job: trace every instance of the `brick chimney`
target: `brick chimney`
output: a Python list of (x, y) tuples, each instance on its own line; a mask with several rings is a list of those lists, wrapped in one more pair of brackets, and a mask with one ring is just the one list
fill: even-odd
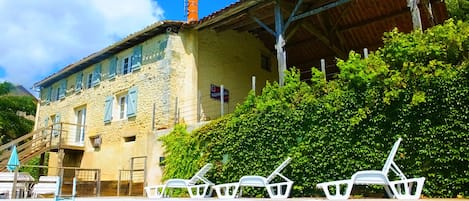
[(198, 19), (198, 0), (186, 0), (188, 1), (187, 10), (187, 20), (188, 24), (190, 22), (197, 21)]

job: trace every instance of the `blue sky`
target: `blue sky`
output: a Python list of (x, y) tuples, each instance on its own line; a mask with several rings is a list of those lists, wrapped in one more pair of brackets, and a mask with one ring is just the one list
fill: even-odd
[[(0, 81), (6, 81), (22, 85), (29, 90), (35, 83), (56, 72), (64, 67), (77, 61), (114, 43), (132, 33), (136, 32), (153, 23), (160, 20), (185, 20), (184, 5), (184, 0), (54, 0), (43, 0), (39, 1), (21, 0), (0, 0)], [(233, 3), (238, 0), (199, 0), (199, 18), (204, 17)]]

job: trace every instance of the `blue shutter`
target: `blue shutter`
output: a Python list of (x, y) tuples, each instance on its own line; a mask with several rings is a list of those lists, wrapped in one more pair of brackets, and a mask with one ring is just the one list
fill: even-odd
[(109, 79), (110, 79), (114, 78), (116, 74), (117, 62), (117, 57), (113, 56), (115, 57), (113, 57), (110, 59), (109, 72)]
[(75, 85), (75, 91), (80, 91), (83, 87), (83, 72), (81, 72), (77, 73), (77, 75)]
[(127, 103), (127, 117), (132, 117), (136, 116), (137, 108), (137, 97), (138, 91), (136, 87), (133, 87), (129, 89)]
[(107, 96), (105, 100), (104, 117), (104, 122), (107, 123), (111, 122), (112, 118), (112, 105), (113, 97), (111, 96)]
[(95, 86), (99, 84), (101, 80), (101, 64), (97, 64), (94, 70), (92, 77), (93, 81), (92, 79), (92, 86)]
[(51, 102), (52, 90), (52, 88), (50, 87), (48, 88), (46, 88), (44, 94), (45, 92), (45, 96), (46, 102), (47, 103)]
[(62, 80), (61, 82), (58, 91), (59, 89), (59, 99), (61, 99), (65, 98), (67, 85), (67, 80)]
[(156, 60), (160, 60), (164, 58), (165, 54), (165, 50), (167, 46), (168, 40), (167, 38), (159, 42), (158, 47), (158, 51), (157, 53)]
[(133, 54), (131, 60), (131, 66), (132, 70), (135, 70), (140, 69), (141, 65), (142, 57), (142, 46), (140, 45), (133, 49)]

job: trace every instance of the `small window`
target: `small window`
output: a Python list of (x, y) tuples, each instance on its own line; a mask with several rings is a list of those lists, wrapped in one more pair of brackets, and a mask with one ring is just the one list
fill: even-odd
[(136, 136), (126, 136), (128, 137), (124, 137), (124, 141), (127, 142), (132, 142), (136, 141)]
[(119, 119), (123, 119), (127, 118), (127, 96), (125, 95), (123, 96), (122, 96), (118, 98), (119, 104)]
[(130, 73), (132, 69), (131, 68), (130, 63), (131, 65), (131, 57), (129, 56), (124, 58), (123, 57), (122, 64), (122, 74), (125, 74), (123, 75)]
[(62, 88), (58, 87), (56, 92), (56, 96), (55, 100), (59, 100), (60, 99), (61, 89)]
[(271, 72), (271, 66), (270, 57), (269, 57), (265, 55), (261, 54), (261, 68), (270, 72)]
[(87, 84), (87, 88), (91, 88), (93, 85), (92, 86), (93, 82), (93, 73), (89, 73), (91, 74), (88, 74)]

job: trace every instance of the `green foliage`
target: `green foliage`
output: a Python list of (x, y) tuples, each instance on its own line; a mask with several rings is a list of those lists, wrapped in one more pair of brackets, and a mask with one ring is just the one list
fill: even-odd
[(23, 96), (9, 95), (13, 87), (12, 83), (4, 82), (0, 84), (0, 140), (2, 144), (6, 143), (25, 134), (29, 133), (32, 129), (35, 122), (17, 114), (18, 111), (24, 112), (28, 115), (35, 115), (36, 109), (36, 105), (33, 97)]
[(469, 19), (469, 0), (446, 0), (446, 3), (448, 11), (450, 15), (453, 19), (458, 20), (468, 21)]
[[(184, 160), (175, 169), (199, 167), (207, 162), (215, 163), (215, 167), (209, 174), (209, 178), (217, 183), (237, 181), (242, 175), (269, 175), (277, 165), (288, 156), (293, 158), (292, 162), (282, 173), (294, 181), (293, 197), (323, 195), (314, 185), (320, 182), (350, 178), (354, 172), (366, 169), (381, 169), (394, 142), (400, 137), (404, 138), (395, 161), (408, 177), (426, 177), (423, 194), (432, 197), (469, 196), (469, 78), (469, 25), (464, 22), (448, 22), (421, 33), (402, 34), (395, 30), (386, 34), (384, 46), (364, 60), (357, 53), (351, 52), (348, 59), (337, 63), (340, 73), (335, 80), (326, 83), (323, 74), (313, 68), (311, 84), (300, 81), (299, 73), (294, 69), (286, 73), (285, 84), (282, 88), (276, 83), (267, 84), (260, 96), (251, 95), (232, 113), (184, 136), (191, 138), (177, 140), (178, 149), (167, 149), (169, 155), (181, 155), (176, 160)], [(266, 192), (248, 191), (251, 196), (262, 196)], [(383, 192), (381, 188), (370, 187), (366, 192)], [(184, 133), (177, 128), (175, 133)]]

